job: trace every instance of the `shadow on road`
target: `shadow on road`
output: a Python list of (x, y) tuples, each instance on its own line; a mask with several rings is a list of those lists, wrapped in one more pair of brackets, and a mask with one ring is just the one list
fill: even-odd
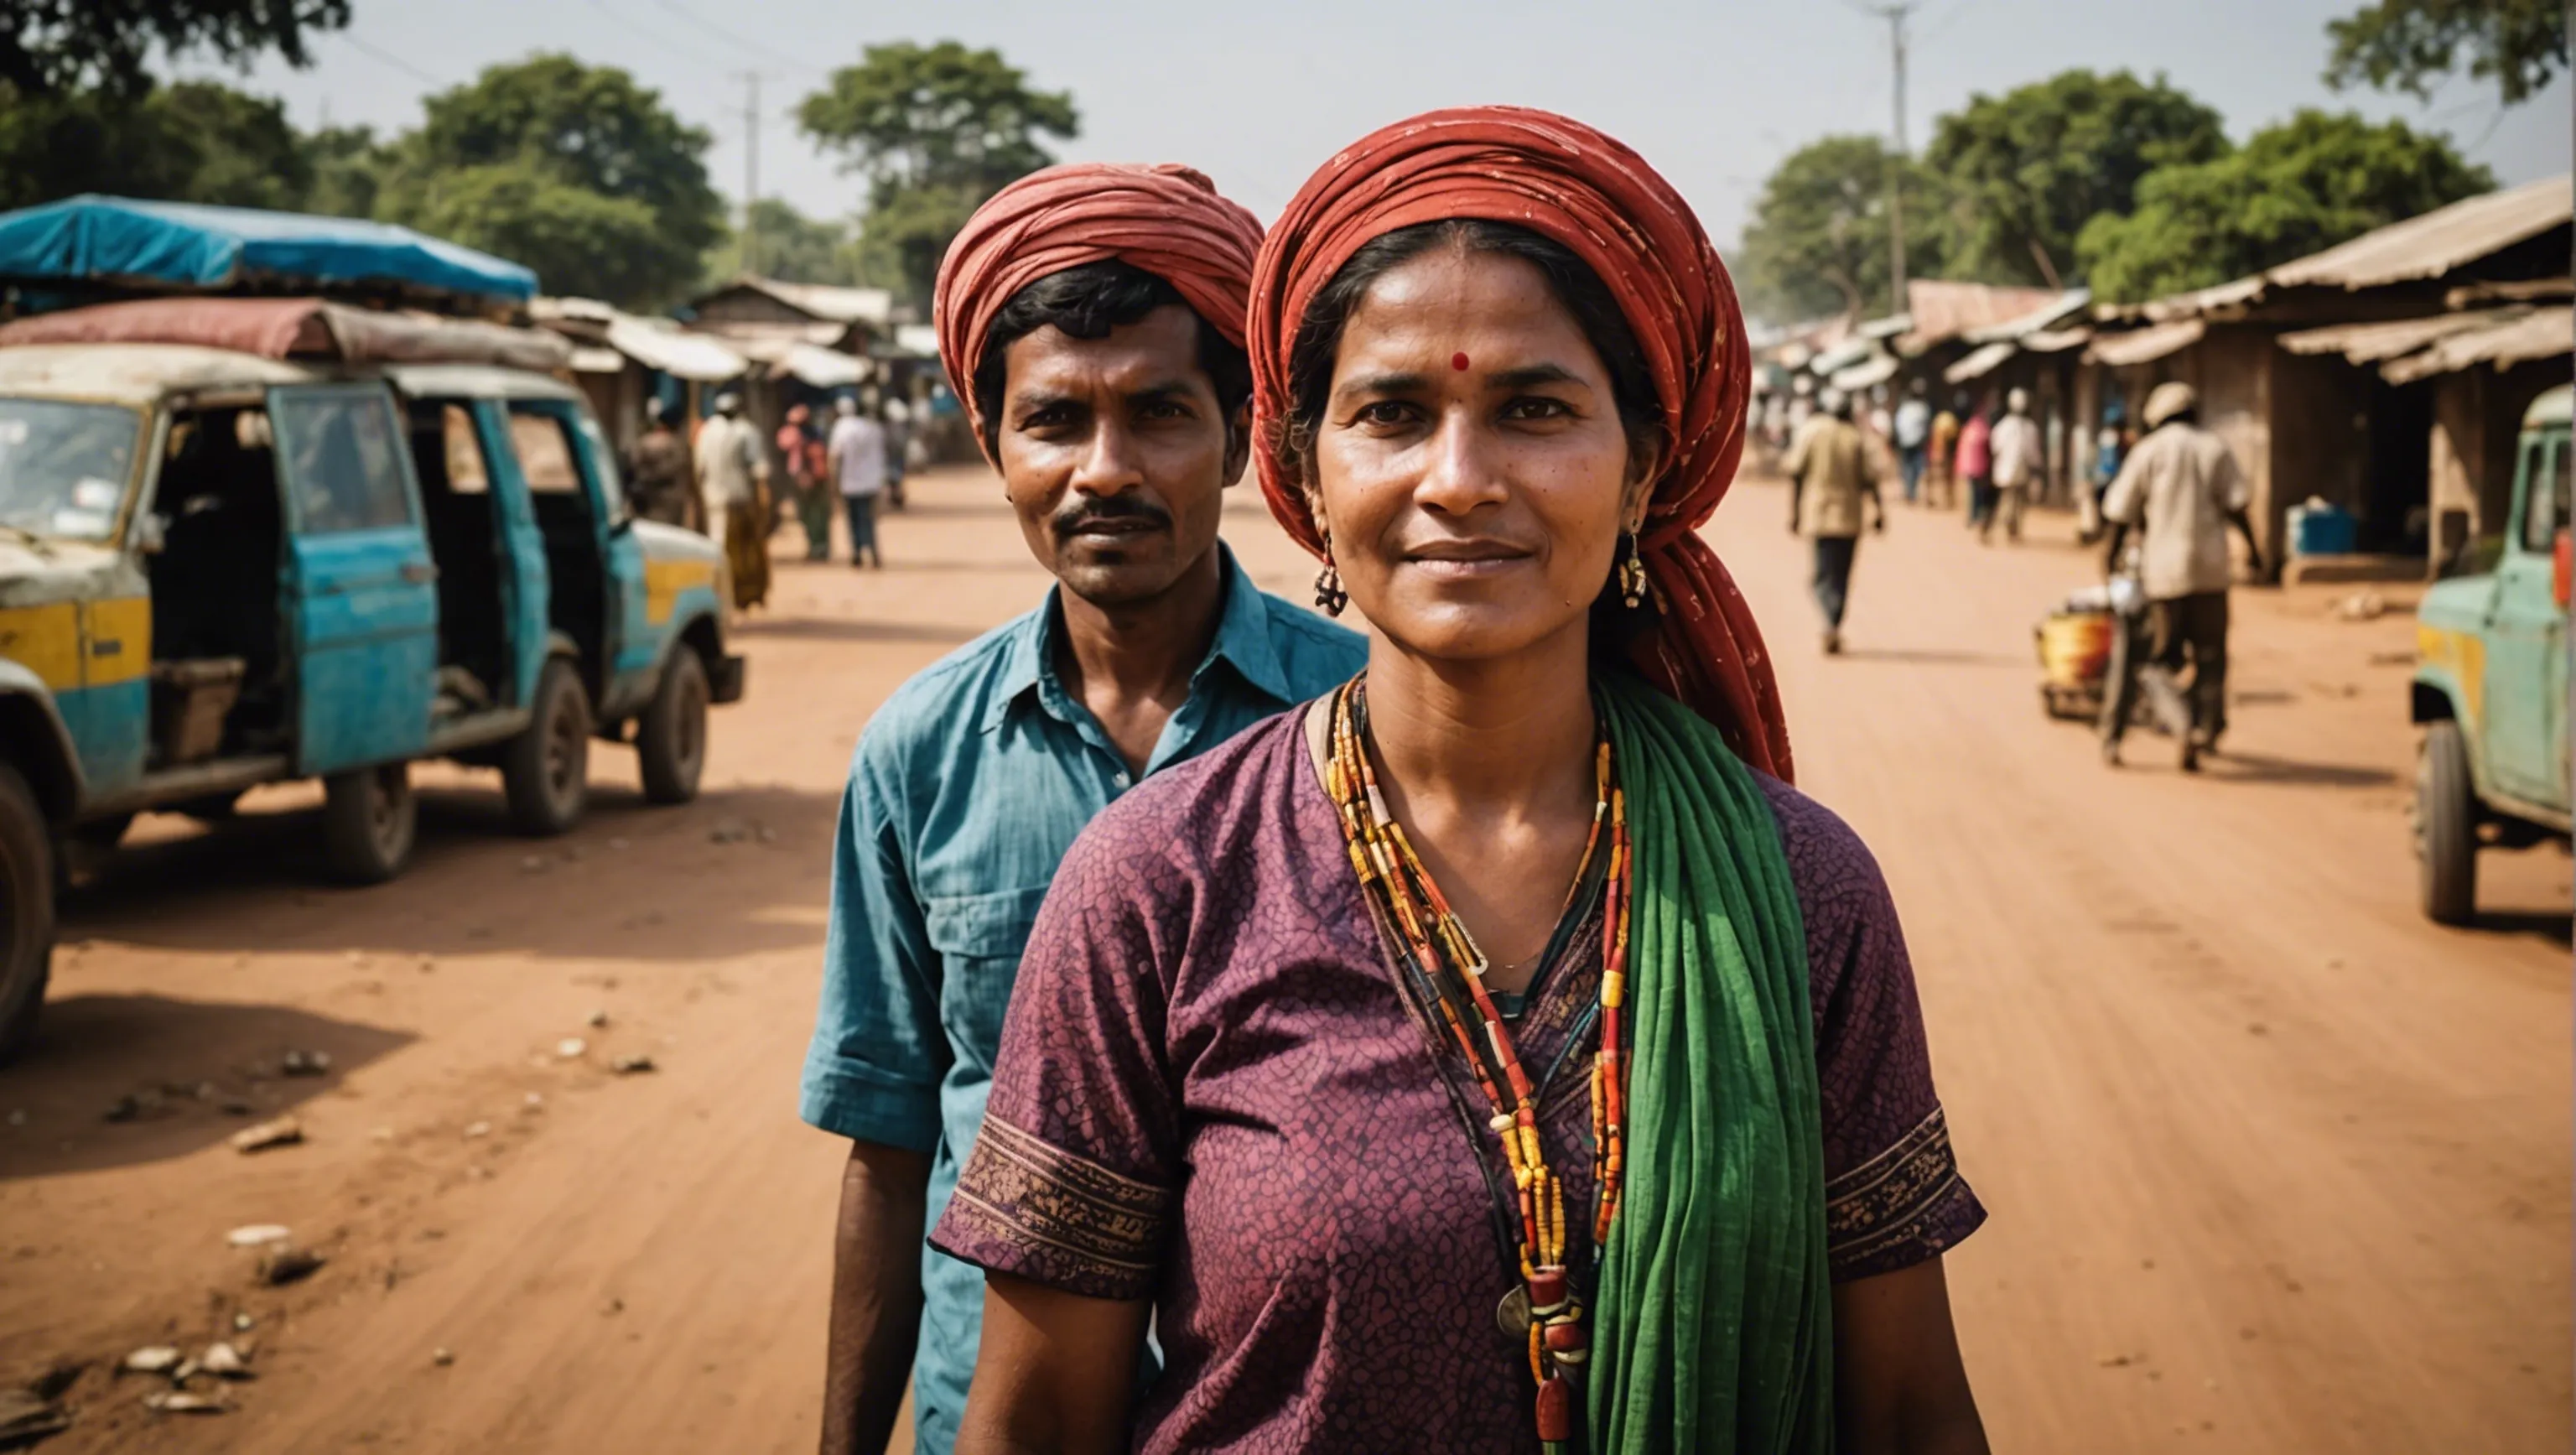
[(2335, 764), (2307, 763), (2230, 750), (2222, 756), (2204, 759), (2204, 774), (2216, 780), (2349, 788), (2383, 788), (2399, 782), (2397, 773), (2384, 769)]
[(2564, 948), (2576, 945), (2576, 917), (2565, 911), (2499, 911), (2479, 913), (2467, 930), (2503, 936), (2526, 936)]
[(919, 623), (877, 622), (801, 617), (737, 619), (732, 631), (745, 639), (815, 640), (864, 643), (916, 643), (946, 646), (960, 645), (982, 634), (980, 628)]
[(420, 843), (411, 869), (394, 885), (349, 890), (325, 884), (320, 871), (318, 813), (297, 803), (274, 812), (249, 812), (206, 832), (166, 818), (146, 818), (122, 848), (61, 904), (61, 939), (103, 938), (181, 951), (268, 953), (508, 954), (575, 959), (613, 956), (665, 962), (819, 943), (838, 795), (773, 787), (712, 788), (688, 806), (648, 806), (634, 790), (594, 786), (591, 810), (574, 833), (549, 840), (512, 834), (501, 794), (469, 784), (420, 790)]
[[(82, 994), (49, 1001), (30, 1050), (0, 1078), (0, 1095), (17, 1121), (0, 1129), (0, 1180), (127, 1166), (187, 1155), (334, 1091), (352, 1071), (412, 1042), (410, 1034), (280, 1006), (185, 1000), (156, 995)], [(327, 1053), (330, 1069), (320, 1076), (283, 1076), (280, 1059), (288, 1050)]]
[(1848, 660), (1885, 662), (1914, 665), (2028, 669), (2034, 666), (2029, 657), (1986, 652), (1933, 648), (1888, 648), (1846, 647), (1841, 655)]

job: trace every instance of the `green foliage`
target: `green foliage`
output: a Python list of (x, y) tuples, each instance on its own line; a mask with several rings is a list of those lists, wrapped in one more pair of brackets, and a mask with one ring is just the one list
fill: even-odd
[(2098, 296), (2108, 301), (2129, 302), (2217, 284), (2323, 250), (2368, 231), (2493, 188), (2493, 174), (2464, 160), (2446, 138), (2416, 133), (2397, 120), (2374, 126), (2355, 115), (2304, 110), (2286, 122), (2257, 133), (2242, 148), (2211, 161), (2158, 168), (2139, 183), (2134, 214), (2099, 216), (2082, 231), (2076, 250)]
[(2430, 99), (2432, 84), (2455, 71), (2464, 57), (2471, 77), (2496, 83), (2504, 104), (2523, 103), (2569, 66), (2569, 14), (2564, 0), (2375, 0), (2349, 16), (2327, 22), (2331, 51), (2324, 79), (2338, 90), (2358, 83)]
[(1864, 134), (1822, 137), (1784, 158), (1766, 181), (1744, 231), (1739, 280), (1749, 309), (1761, 317), (1783, 322), (1841, 312), (1872, 314), (1899, 311), (1890, 288), (1892, 264), (1886, 201), (1890, 167), (1900, 168), (1909, 276), (1933, 276), (1941, 269), (1940, 239), (1934, 227), (1940, 212), (1938, 183), (1919, 165), (1899, 160), (1880, 138)]
[(341, 30), (350, 20), (349, 0), (0, 0), (0, 81), (23, 99), (96, 89), (134, 98), (153, 89), (143, 63), (156, 48), (174, 53), (201, 50), (238, 65), (272, 50), (297, 67), (310, 63), (306, 32)]
[[(397, 141), (376, 202), (378, 215), (531, 265), (548, 292), (598, 297), (626, 307), (651, 307), (671, 302), (699, 279), (702, 255), (723, 235), (722, 202), (709, 183), (703, 160), (710, 138), (671, 114), (656, 94), (616, 67), (589, 67), (565, 55), (543, 54), (486, 69), (475, 81), (425, 98), (425, 124)], [(578, 235), (585, 225), (599, 229), (586, 243)]]
[(280, 103), (209, 82), (185, 82), (133, 95), (96, 89), (27, 97), (0, 84), (0, 207), (15, 209), (92, 191), (154, 199), (275, 208), (299, 207), (311, 184), (314, 170)]
[(925, 303), (945, 246), (975, 207), (1003, 185), (1054, 160), (1043, 139), (1076, 137), (1080, 118), (1069, 93), (1038, 91), (996, 51), (943, 41), (926, 47), (908, 42), (869, 46), (859, 64), (835, 70), (825, 88), (806, 97), (798, 109), (799, 128), (869, 182), (860, 246), (862, 268), (874, 282)]
[(703, 272), (708, 286), (719, 285), (750, 271), (785, 282), (852, 286), (859, 281), (852, 229), (843, 222), (808, 218), (782, 199), (762, 198), (751, 209), (757, 235), (757, 267), (746, 266), (742, 233), (732, 233), (708, 252)]
[(379, 141), (370, 127), (328, 127), (304, 137), (304, 149), (312, 169), (312, 185), (305, 197), (301, 209), (310, 213), (357, 218), (373, 218), (384, 177), (394, 163), (393, 151)]
[(2138, 181), (2159, 166), (2210, 161), (2228, 148), (2218, 113), (2161, 79), (2143, 83), (2125, 70), (2106, 75), (2072, 70), (1997, 97), (1975, 94), (1963, 110), (1940, 118), (1925, 163), (1950, 189), (1940, 227), (1951, 276), (1990, 282), (2059, 287), (2075, 282), (2076, 236), (2098, 214), (2126, 215)]

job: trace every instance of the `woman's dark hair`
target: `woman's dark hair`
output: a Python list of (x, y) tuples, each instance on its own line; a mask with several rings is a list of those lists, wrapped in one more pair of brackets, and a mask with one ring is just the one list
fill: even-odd
[[(1163, 306), (1191, 307), (1181, 293), (1162, 277), (1115, 259), (1072, 267), (1031, 282), (1012, 297), (995, 316), (972, 378), (977, 408), (984, 421), (985, 447), (997, 455), (1009, 345), (1049, 325), (1078, 340), (1104, 339), (1114, 327), (1136, 323)], [(1253, 389), (1246, 351), (1229, 342), (1192, 308), (1197, 327), (1197, 362), (1212, 384), (1231, 446), (1235, 419)]]
[(1386, 273), (1440, 246), (1519, 259), (1539, 269), (1558, 302), (1569, 312), (1610, 375), (1613, 397), (1633, 453), (1652, 447), (1664, 435), (1663, 413), (1652, 375), (1618, 301), (1594, 270), (1570, 249), (1552, 239), (1517, 225), (1479, 219), (1457, 219), (1413, 225), (1384, 234), (1361, 246), (1309, 303), (1288, 361), (1291, 410), (1284, 435), (1272, 445), (1298, 478), (1309, 478), (1314, 441), (1330, 395), (1334, 363), (1348, 320), (1372, 286)]

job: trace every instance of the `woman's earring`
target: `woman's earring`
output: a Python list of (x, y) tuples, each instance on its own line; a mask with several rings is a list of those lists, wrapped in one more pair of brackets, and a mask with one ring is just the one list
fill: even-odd
[(1640, 609), (1646, 602), (1648, 591), (1647, 576), (1641, 560), (1636, 533), (1630, 532), (1624, 535), (1625, 554), (1619, 565), (1618, 571), (1622, 603), (1630, 610)]
[(1328, 616), (1337, 618), (1348, 604), (1348, 594), (1342, 584), (1336, 567), (1328, 561), (1316, 578), (1315, 591), (1315, 605)]

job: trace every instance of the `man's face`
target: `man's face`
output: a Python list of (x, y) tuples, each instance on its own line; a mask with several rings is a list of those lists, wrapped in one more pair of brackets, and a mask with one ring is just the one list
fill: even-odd
[(1078, 340), (1048, 325), (1008, 345), (997, 451), (1005, 487), (1033, 555), (1075, 594), (1099, 606), (1116, 606), (1151, 600), (1169, 589), (1216, 541), (1223, 489), (1239, 478), (1248, 457), (1249, 424), (1229, 432), (1212, 383), (1198, 363), (1198, 318), (1184, 306), (1166, 305), (1098, 340)]

